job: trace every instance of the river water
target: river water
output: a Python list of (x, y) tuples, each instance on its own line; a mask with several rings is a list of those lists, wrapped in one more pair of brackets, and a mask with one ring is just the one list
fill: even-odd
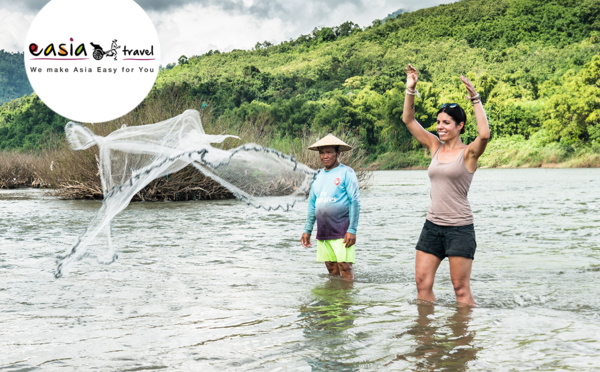
[(315, 248), (303, 249), (299, 243), (307, 204), (302, 203), (289, 212), (265, 212), (236, 201), (148, 203), (133, 203), (113, 221), (113, 240), (120, 258), (109, 266), (88, 258), (78, 262), (68, 275), (54, 279), (55, 257), (71, 247), (99, 207), (100, 202), (59, 200), (40, 190), (0, 190), (0, 371), (64, 370), (139, 371), (162, 369), (173, 371), (377, 371), (381, 370), (464, 371), (591, 371), (600, 369), (600, 169), (479, 169), (475, 175), (470, 194), (478, 242), (472, 276), (472, 290), (479, 307), (472, 309), (456, 307), (446, 260), (441, 264), (434, 289), (439, 300), (436, 305), (417, 305), (414, 281), (414, 249), (428, 206), (428, 179), (425, 171), (375, 172), (371, 187), (362, 191), (355, 272), (356, 280), (351, 284), (328, 277), (324, 264), (315, 262)]

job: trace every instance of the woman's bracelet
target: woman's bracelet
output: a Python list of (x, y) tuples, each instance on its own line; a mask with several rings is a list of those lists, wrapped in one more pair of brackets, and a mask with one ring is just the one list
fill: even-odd
[(417, 96), (420, 98), (421, 98), (420, 94), (416, 88), (415, 89), (414, 91), (408, 88), (406, 90), (406, 94), (414, 96), (416, 95)]
[(476, 95), (471, 97), (472, 96), (466, 96), (467, 101), (468, 100), (472, 100), (470, 101), (476, 100), (480, 98), (480, 95), (477, 93)]
[(474, 105), (478, 103), (480, 103), (482, 102), (478, 99), (474, 99), (473, 101), (472, 99), (472, 104)]

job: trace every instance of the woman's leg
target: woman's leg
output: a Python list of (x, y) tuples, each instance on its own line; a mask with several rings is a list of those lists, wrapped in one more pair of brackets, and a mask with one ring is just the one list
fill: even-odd
[(432, 289), (434, 281), (435, 274), (442, 260), (436, 256), (419, 250), (416, 251), (415, 270), (415, 279), (418, 293), (416, 297), (420, 300), (429, 301), (435, 301), (435, 297)]
[(464, 304), (471, 306), (476, 306), (475, 302), (470, 289), (470, 277), (473, 260), (469, 258), (457, 256), (450, 256), (449, 259), (450, 274), (456, 296), (457, 303)]

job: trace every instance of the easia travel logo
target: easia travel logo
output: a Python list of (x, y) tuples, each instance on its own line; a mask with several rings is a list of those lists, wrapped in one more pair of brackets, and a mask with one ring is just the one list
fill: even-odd
[[(51, 43), (42, 48), (35, 42), (30, 44), (28, 49), (31, 56), (30, 60), (56, 60), (60, 61), (79, 60), (86, 60), (90, 59), (85, 42), (80, 43), (76, 46), (73, 38), (70, 38), (70, 43), (60, 43), (56, 48), (55, 43)], [(124, 44), (122, 51), (123, 56), (122, 60), (141, 61), (152, 61), (156, 59), (154, 55), (154, 45), (150, 45), (148, 49), (137, 49), (129, 48)], [(100, 61), (105, 57), (114, 57), (115, 62), (117, 60), (118, 50), (122, 47), (117, 43), (117, 39), (113, 39), (110, 49), (105, 51), (100, 44), (92, 42), (88, 42), (93, 48), (92, 55), (93, 59)]]
[[(124, 115), (139, 105), (154, 85), (160, 66), (160, 43), (152, 21), (140, 6), (133, 0), (53, 0), (47, 3), (31, 24), (23, 45), (26, 72), (32, 87), (39, 97), (49, 108), (68, 119), (80, 122), (98, 123), (113, 120)], [(69, 22), (56, 22), (65, 15), (69, 13)]]

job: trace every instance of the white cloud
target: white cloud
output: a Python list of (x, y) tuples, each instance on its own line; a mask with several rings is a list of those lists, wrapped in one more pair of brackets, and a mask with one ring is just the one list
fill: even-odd
[(148, 12), (156, 27), (161, 41), (162, 65), (174, 62), (182, 55), (190, 56), (203, 54), (211, 49), (225, 52), (235, 49), (251, 49), (258, 42), (268, 41), (275, 44), (309, 33), (316, 27), (335, 27), (347, 21), (351, 21), (363, 27), (370, 25), (373, 20), (385, 18), (389, 14), (399, 9), (411, 10), (452, 2), (452, 0), (428, 0), (400, 2), (396, 0), (349, 0), (345, 1), (331, 0), (273, 0), (269, 1), (251, 0), (230, 0), (219, 4), (212, 1), (189, 1), (187, 5)]
[(272, 19), (259, 19), (249, 14), (233, 14), (213, 6), (206, 6), (191, 4), (183, 7), (166, 12), (149, 12), (150, 17), (154, 23), (161, 43), (162, 63), (165, 64), (176, 61), (182, 54), (187, 56), (203, 54), (210, 50), (229, 51), (233, 49), (251, 49), (258, 41), (270, 40), (279, 35), (288, 35), (291, 31), (282, 20), (276, 18)]
[[(212, 49), (226, 52), (235, 49), (252, 49), (257, 42), (269, 41), (276, 44), (311, 32), (316, 27), (335, 27), (349, 20), (363, 27), (368, 26), (376, 19), (381, 19), (398, 9), (413, 10), (452, 2), (452, 0), (343, 0), (156, 0), (137, 0), (140, 5), (145, 8), (155, 25), (161, 42), (162, 65), (175, 61), (182, 55), (190, 56), (202, 54)], [(11, 0), (0, 0), (0, 49), (11, 51), (22, 51), (26, 33), (36, 13), (45, 4), (47, 0), (25, 0), (18, 2)]]
[(24, 43), (28, 29), (34, 18), (34, 15), (14, 10), (2, 9), (0, 7), (0, 23), (2, 26), (0, 33), (0, 49), (4, 49), (12, 52), (23, 51)]

